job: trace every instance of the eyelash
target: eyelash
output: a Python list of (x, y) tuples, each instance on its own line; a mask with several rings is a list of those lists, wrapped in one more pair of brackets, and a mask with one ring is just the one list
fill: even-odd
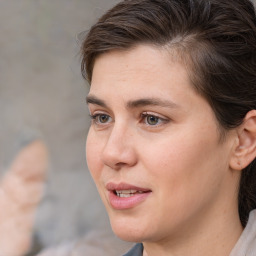
[[(146, 112), (142, 113), (141, 112), (140, 118), (140, 122), (145, 124), (146, 125), (150, 127), (157, 127), (164, 123), (168, 123), (169, 121), (168, 119), (158, 116), (158, 115)], [(105, 125), (109, 123), (109, 119), (113, 119), (107, 114), (101, 113), (96, 113), (98, 114), (90, 115), (90, 117), (94, 124), (101, 125)], [(154, 118), (158, 121), (157, 122), (156, 124), (149, 124), (149, 122), (147, 122), (147, 118)], [(108, 118), (108, 119), (106, 123), (103, 122), (103, 123), (97, 119), (104, 116)]]

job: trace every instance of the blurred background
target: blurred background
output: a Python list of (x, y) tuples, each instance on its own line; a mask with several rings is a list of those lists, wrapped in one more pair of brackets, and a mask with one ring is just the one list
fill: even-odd
[(84, 150), (89, 121), (85, 98), (88, 90), (88, 86), (80, 74), (80, 66), (79, 45), (77, 41), (77, 35), (81, 32), (87, 30), (104, 12), (118, 1), (113, 0), (0, 0), (0, 116), (1, 120), (0, 129), (0, 175), (5, 175), (14, 158), (27, 142), (39, 138), (45, 143), (49, 153), (49, 165), (44, 195), (39, 206), (33, 233), (34, 247), (40, 248), (49, 247), (85, 235), (93, 229), (109, 229), (107, 216), (99, 198), (87, 168)]
[(2, 178), (6, 174), (18, 153), (31, 141), (39, 139), (45, 144), (49, 155), (49, 166), (42, 199), (38, 207), (32, 236), (33, 242), (28, 255), (33, 255), (40, 250), (73, 240), (86, 235), (96, 229), (111, 232), (106, 214), (93, 183), (87, 168), (84, 150), (89, 121), (85, 98), (88, 91), (88, 86), (80, 74), (80, 66), (79, 45), (77, 41), (77, 35), (81, 32), (86, 30), (109, 8), (119, 1), (115, 0), (0, 0), (0, 116), (1, 120), (0, 129), (0, 173)]

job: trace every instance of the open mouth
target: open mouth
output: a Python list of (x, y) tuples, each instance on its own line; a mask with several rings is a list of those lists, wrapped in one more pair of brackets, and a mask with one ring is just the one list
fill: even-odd
[(114, 190), (115, 195), (119, 197), (126, 198), (134, 196), (137, 194), (142, 194), (148, 192), (146, 191), (139, 191), (131, 189), (132, 190)]
[(106, 188), (109, 193), (108, 194), (108, 198), (109, 202), (113, 209), (120, 210), (130, 209), (135, 207), (144, 201), (152, 194), (152, 190), (148, 189), (149, 188), (140, 187), (133, 185), (125, 183), (115, 183), (109, 182), (111, 183), (107, 183)]

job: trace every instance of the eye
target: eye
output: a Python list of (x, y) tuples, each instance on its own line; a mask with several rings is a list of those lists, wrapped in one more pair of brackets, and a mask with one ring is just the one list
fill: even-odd
[(142, 122), (149, 126), (158, 126), (164, 123), (167, 123), (169, 120), (165, 118), (158, 116), (154, 114), (148, 113), (142, 113), (141, 118), (142, 118)]
[(157, 125), (159, 121), (159, 117), (154, 116), (152, 115), (148, 115), (146, 118), (146, 122), (150, 125)]
[(98, 113), (99, 114), (91, 115), (90, 114), (91, 119), (97, 124), (106, 124), (112, 121), (112, 119), (109, 115), (105, 114), (102, 114)]

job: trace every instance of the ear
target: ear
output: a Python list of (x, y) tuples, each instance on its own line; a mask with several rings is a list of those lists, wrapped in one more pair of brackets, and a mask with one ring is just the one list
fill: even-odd
[(247, 113), (247, 114), (244, 119), (242, 124), (237, 128), (237, 133), (236, 142), (234, 146), (234, 150), (232, 156), (230, 160), (230, 167), (234, 170), (241, 170), (248, 166), (255, 158), (256, 156), (256, 110), (252, 110)]

